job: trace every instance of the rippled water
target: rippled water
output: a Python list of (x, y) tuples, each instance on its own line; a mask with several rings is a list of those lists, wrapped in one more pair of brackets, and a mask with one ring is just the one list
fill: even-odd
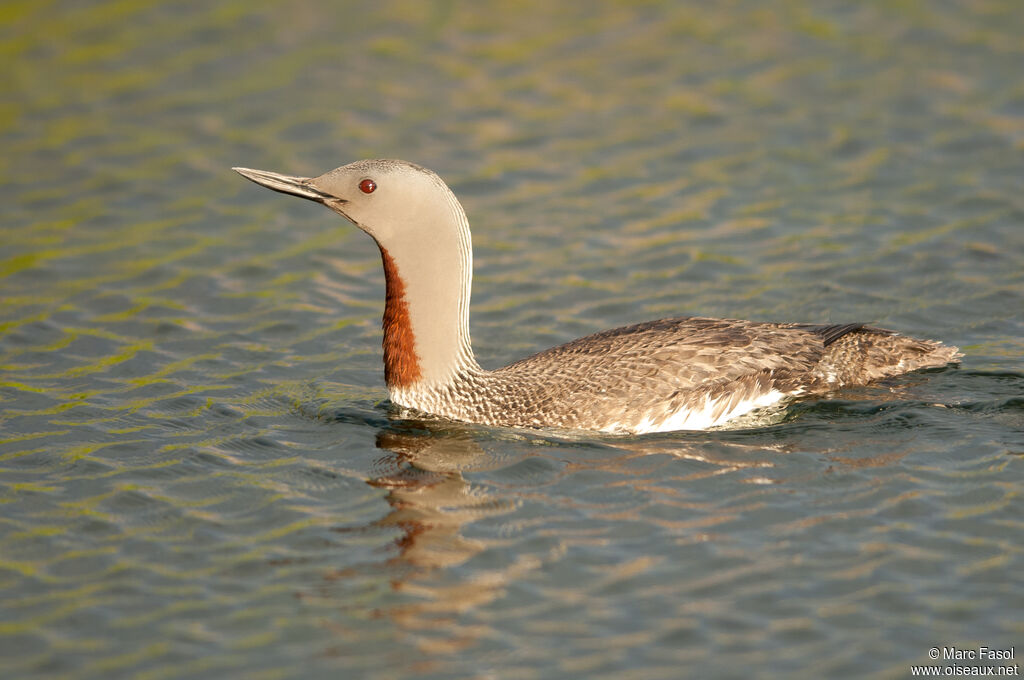
[[(0, 245), (0, 667), (4, 677), (205, 678), (906, 677), (934, 645), (1023, 647), (1024, 323), (1024, 14), (1016, 2), (781, 2), (762, 3), (287, 3), (7, 2), (0, 11), (2, 167)], [(233, 164), (310, 175), (361, 157), (401, 157), (436, 169), (463, 200), (475, 232), (476, 266), (472, 328), (478, 359), (490, 368), (595, 330), (663, 316), (691, 314), (815, 322), (867, 321), (959, 345), (967, 355), (960, 368), (919, 374), (793, 406), (779, 424), (748, 430), (625, 437), (569, 436), (399, 420), (386, 401), (378, 345), (384, 281), (372, 241), (320, 207), (258, 189), (228, 170)]]

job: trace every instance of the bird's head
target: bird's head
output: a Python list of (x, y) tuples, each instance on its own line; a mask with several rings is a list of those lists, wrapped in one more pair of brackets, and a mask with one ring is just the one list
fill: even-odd
[(439, 222), (457, 220), (462, 213), (461, 208), (443, 181), (431, 171), (407, 161), (375, 159), (358, 161), (335, 169), (313, 178), (291, 176), (267, 171), (236, 167), (235, 171), (254, 182), (272, 190), (308, 199), (322, 204), (345, 217), (371, 236), (386, 248), (396, 241), (419, 241), (424, 237), (429, 239), (431, 234), (422, 232), (427, 229), (436, 229)]

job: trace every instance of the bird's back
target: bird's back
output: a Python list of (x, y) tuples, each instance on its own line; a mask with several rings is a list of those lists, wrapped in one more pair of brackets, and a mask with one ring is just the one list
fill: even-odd
[(491, 423), (518, 426), (548, 426), (630, 432), (705, 429), (791, 396), (821, 392), (930, 366), (944, 365), (957, 357), (956, 350), (928, 341), (919, 341), (862, 324), (824, 325), (785, 324), (693, 317), (658, 320), (597, 333), (536, 354), (487, 374), (479, 387), (488, 394), (480, 406)]

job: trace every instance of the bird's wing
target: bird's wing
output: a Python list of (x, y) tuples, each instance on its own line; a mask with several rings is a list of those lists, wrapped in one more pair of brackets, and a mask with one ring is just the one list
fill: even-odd
[[(815, 326), (690, 317), (666, 319), (604, 331), (540, 352), (494, 372), (495, 377), (515, 375), (518, 388), (516, 399), (529, 409), (546, 410), (553, 404), (570, 405), (580, 424), (608, 419), (610, 414), (621, 413), (623, 419), (666, 419), (672, 414), (704, 409), (712, 420), (766, 397), (797, 393), (816, 380), (815, 369), (829, 344), (862, 325)], [(634, 427), (624, 421), (623, 429)]]

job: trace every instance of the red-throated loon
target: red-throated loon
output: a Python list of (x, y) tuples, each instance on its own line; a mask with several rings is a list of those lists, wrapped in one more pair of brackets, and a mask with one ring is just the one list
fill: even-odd
[(578, 429), (622, 433), (707, 429), (786, 399), (825, 392), (923, 368), (943, 366), (960, 358), (957, 348), (861, 324), (815, 325), (690, 317), (663, 319), (597, 333), (539, 353), (494, 371), (482, 369), (473, 357), (468, 325), (472, 272), (472, 249), (468, 220), (457, 198), (434, 172), (400, 160), (362, 160), (311, 179), (243, 168), (233, 169), (263, 187), (319, 202), (346, 218), (375, 239), (382, 256), (386, 282), (386, 300), (383, 321), (384, 372), (390, 399), (397, 405), (456, 420), (499, 426)]

